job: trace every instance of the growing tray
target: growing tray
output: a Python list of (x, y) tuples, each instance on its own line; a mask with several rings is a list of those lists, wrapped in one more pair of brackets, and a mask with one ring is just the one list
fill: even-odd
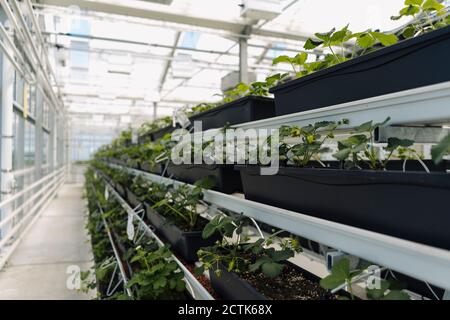
[(271, 91), (275, 96), (276, 115), (279, 116), (368, 98), (444, 82), (450, 80), (450, 64), (441, 62), (447, 60), (450, 50), (450, 26), (407, 40), (331, 67), (275, 87)]
[(235, 171), (233, 165), (208, 165), (204, 164), (192, 165), (176, 165), (172, 163), (168, 165), (167, 171), (168, 175), (177, 180), (185, 182), (193, 185), (195, 182), (206, 178), (210, 178), (214, 184), (213, 190), (229, 194), (242, 191), (242, 184), (239, 172)]
[(434, 172), (429, 174), (420, 172), (374, 171), (363, 170), (359, 171), (353, 171), (329, 169), (315, 169), (284, 167), (280, 168), (278, 174), (273, 176), (260, 176), (260, 167), (252, 166), (237, 166), (241, 173), (244, 191), (246, 199), (286, 209), (324, 219), (433, 246), (450, 249), (450, 234), (447, 229), (450, 224), (450, 216), (448, 212), (448, 200), (450, 196), (450, 175), (442, 172)]
[(152, 208), (150, 203), (146, 202), (144, 203), (147, 218), (155, 228), (157, 233), (166, 239), (174, 250), (176, 252), (185, 260), (189, 263), (193, 263), (198, 261), (197, 251), (201, 248), (213, 245), (218, 238), (218, 236), (205, 239), (202, 236), (202, 231), (197, 231), (187, 232), (182, 230), (172, 223)]
[[(250, 283), (243, 279), (233, 272), (228, 272), (226, 267), (221, 262), (219, 265), (221, 272), (220, 278), (215, 274), (214, 269), (209, 272), (211, 284), (215, 292), (219, 294), (222, 299), (227, 300), (270, 300), (254, 288)], [(285, 263), (293, 267), (307, 279), (315, 282), (319, 282), (320, 278), (309, 272), (289, 262)], [(338, 294), (347, 295), (342, 290)]]
[(202, 121), (202, 130), (206, 130), (216, 128), (221, 128), (228, 124), (233, 125), (269, 118), (275, 117), (274, 101), (272, 98), (252, 96), (248, 96), (223, 105), (219, 107), (200, 113), (189, 118), (192, 123), (192, 127), (194, 121)]

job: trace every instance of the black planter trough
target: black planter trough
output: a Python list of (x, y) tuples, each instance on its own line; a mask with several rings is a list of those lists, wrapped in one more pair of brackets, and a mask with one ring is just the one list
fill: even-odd
[(441, 62), (447, 61), (450, 51), (450, 26), (443, 28), (390, 46), (295, 80), (285, 83), (271, 89), (275, 96), (276, 115), (279, 116), (324, 107), (331, 106), (425, 86), (450, 81), (450, 64)]
[(167, 134), (172, 133), (175, 129), (179, 128), (179, 126), (175, 127), (171, 126), (167, 126), (156, 131), (151, 132), (138, 137), (138, 143), (140, 144), (148, 142), (153, 142), (158, 140), (162, 138)]
[(221, 128), (228, 124), (233, 125), (274, 117), (275, 116), (274, 101), (272, 98), (253, 96), (247, 96), (213, 109), (201, 113), (190, 117), (192, 127), (194, 121), (202, 121), (202, 131), (209, 129)]
[(440, 172), (424, 173), (420, 172), (374, 171), (365, 170), (357, 171), (329, 169), (317, 169), (281, 167), (277, 175), (271, 176), (261, 176), (259, 166), (235, 166), (240, 170), (246, 199), (336, 222), (408, 240), (446, 249), (450, 249), (450, 234), (448, 230), (450, 219), (448, 212), (448, 200), (450, 196), (450, 174)]
[(220, 192), (229, 194), (242, 191), (242, 186), (240, 174), (234, 170), (234, 166), (230, 165), (209, 165), (203, 164), (183, 165), (177, 165), (170, 163), (167, 169), (167, 175), (177, 180), (191, 184), (193, 184), (197, 181), (207, 178), (212, 179), (214, 186), (212, 189)]
[(126, 195), (125, 189), (120, 183), (116, 183), (114, 187), (115, 187), (115, 189), (123, 199), (124, 197), (125, 199)]
[[(221, 271), (220, 277), (215, 274), (214, 269), (209, 272), (211, 284), (215, 292), (218, 293), (223, 300), (271, 300), (254, 288), (250, 283), (243, 279), (233, 272), (228, 272), (226, 267), (220, 263), (219, 267)], [(319, 283), (320, 278), (296, 265), (289, 262), (285, 263), (293, 267), (307, 279)], [(337, 293), (340, 295), (348, 295), (341, 290)], [(322, 297), (323, 300), (328, 298), (329, 293)]]
[(162, 236), (169, 242), (171, 246), (186, 262), (191, 263), (198, 261), (197, 251), (201, 248), (211, 246), (214, 242), (218, 240), (218, 236), (205, 239), (202, 236), (202, 231), (184, 231), (179, 228), (157, 212), (157, 211), (151, 208), (151, 204), (146, 202), (144, 205), (146, 209), (146, 214), (147, 218), (156, 229), (156, 233)]

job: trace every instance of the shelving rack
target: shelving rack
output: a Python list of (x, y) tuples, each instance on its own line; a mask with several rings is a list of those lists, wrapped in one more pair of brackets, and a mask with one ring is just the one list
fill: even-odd
[[(247, 216), (292, 233), (323, 244), (389, 268), (445, 289), (450, 289), (450, 251), (421, 244), (333, 222), (291, 211), (247, 200), (238, 195), (230, 195), (210, 190), (204, 190), (204, 200), (212, 205), (238, 213), (242, 213)], [(181, 185), (186, 183), (134, 169), (115, 165), (110, 166), (125, 169), (132, 174), (142, 176), (150, 181), (165, 184)]]
[[(195, 277), (184, 265), (176, 256), (172, 255), (172, 259), (176, 262), (184, 274), (186, 283), (191, 290), (192, 297), (197, 300), (215, 300), (211, 295), (202, 285)], [(116, 191), (104, 178), (103, 180), (110, 193), (115, 197), (122, 207), (128, 214), (133, 216), (133, 219), (137, 221), (143, 229), (147, 233), (149, 237), (154, 238), (160, 247), (164, 246), (164, 243), (141, 218)]]

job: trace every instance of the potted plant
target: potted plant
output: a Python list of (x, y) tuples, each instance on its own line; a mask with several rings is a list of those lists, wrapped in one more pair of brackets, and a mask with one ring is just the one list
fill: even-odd
[[(299, 136), (302, 142), (292, 145), (281, 145), (280, 157), (291, 159), (289, 165), (280, 167), (279, 172), (272, 176), (261, 176), (259, 166), (243, 166), (237, 167), (241, 172), (245, 197), (251, 200), (336, 222), (442, 248), (450, 249), (449, 235), (445, 227), (450, 221), (450, 217), (446, 213), (447, 200), (450, 190), (450, 179), (446, 172), (426, 172), (427, 168), (422, 171), (387, 170), (391, 158), (407, 154), (418, 161), (423, 162), (412, 147), (413, 141), (390, 138), (386, 146), (376, 146), (372, 139), (376, 128), (387, 123), (375, 124), (370, 121), (357, 127), (352, 136), (338, 142), (338, 151), (333, 155), (341, 164), (341, 168), (332, 168), (312, 165), (307, 160), (323, 152), (324, 134), (316, 132), (311, 136), (311, 130), (321, 124), (293, 129)], [(326, 139), (333, 137), (332, 133), (326, 133)]]
[[(447, 58), (450, 47), (450, 27), (446, 27), (450, 21), (446, 14), (445, 6), (436, 0), (419, 0), (415, 1), (405, 0), (406, 6), (394, 20), (406, 16), (417, 18), (419, 22), (406, 27), (401, 34), (402, 41), (398, 42), (397, 36), (370, 30), (364, 32), (352, 33), (347, 26), (339, 30), (334, 29), (326, 33), (315, 33), (315, 39), (309, 39), (303, 47), (308, 50), (321, 47), (330, 52), (320, 61), (307, 62), (308, 54), (300, 54), (293, 58), (282, 56), (275, 59), (273, 64), (288, 63), (293, 66), (296, 79), (270, 89), (275, 96), (275, 104), (277, 116), (330, 106), (444, 82), (450, 80), (450, 65), (441, 63)], [(350, 41), (355, 41), (356, 45), (350, 49), (346, 44)]]
[(177, 127), (173, 127), (173, 121), (171, 117), (163, 117), (150, 122), (147, 122), (141, 125), (141, 126), (138, 130), (138, 143), (140, 144), (153, 141), (157, 141), (166, 135), (172, 133)]
[[(301, 251), (296, 240), (292, 238), (282, 239), (275, 234), (265, 239), (260, 239), (255, 242), (251, 243), (250, 238), (245, 235), (244, 228), (248, 222), (246, 217), (241, 216), (235, 219), (225, 216), (216, 216), (203, 230), (203, 238), (208, 238), (217, 233), (221, 235), (221, 240), (216, 242), (213, 246), (201, 249), (198, 254), (202, 265), (195, 270), (199, 275), (208, 270), (213, 288), (224, 300), (266, 300), (270, 299), (283, 300), (312, 300), (335, 299), (335, 295), (328, 293), (319, 286), (319, 278), (287, 261), (288, 259), (293, 257), (295, 253)], [(275, 242), (279, 249), (274, 248)]]
[(202, 188), (207, 187), (207, 182), (203, 181), (197, 183), (193, 189), (186, 185), (175, 187), (152, 183), (145, 198), (144, 204), (147, 218), (155, 228), (157, 233), (163, 237), (170, 243), (172, 247), (182, 258), (188, 262), (193, 262), (197, 261), (197, 250), (201, 247), (209, 245), (215, 240), (214, 238), (205, 240), (201, 235), (202, 230), (208, 221), (200, 215), (198, 206), (203, 196)]

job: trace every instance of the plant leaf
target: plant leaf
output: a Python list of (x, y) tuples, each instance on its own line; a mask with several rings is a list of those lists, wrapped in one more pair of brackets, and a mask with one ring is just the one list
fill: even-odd
[(264, 275), (270, 278), (275, 278), (279, 276), (282, 272), (284, 267), (283, 265), (275, 262), (268, 262), (262, 264), (261, 268)]

